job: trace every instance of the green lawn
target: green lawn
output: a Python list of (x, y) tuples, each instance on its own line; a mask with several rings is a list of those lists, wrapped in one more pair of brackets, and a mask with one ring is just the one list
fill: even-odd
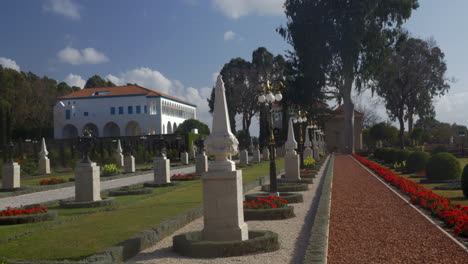
[[(101, 251), (129, 238), (134, 235), (177, 215), (200, 205), (202, 198), (202, 187), (201, 180), (194, 182), (183, 182), (178, 186), (159, 188), (154, 189), (154, 192), (167, 192), (159, 195), (149, 194), (144, 195), (116, 197), (118, 205), (108, 208), (80, 209), (58, 209), (56, 205), (51, 206), (51, 210), (57, 210), (59, 215), (55, 225), (49, 226), (51, 222), (11, 226), (0, 226), (0, 238), (7, 238), (33, 230), (37, 231), (5, 243), (0, 243), (0, 255), (12, 259), (48, 259), (81, 258)], [(264, 162), (257, 165), (250, 166), (243, 169), (243, 182), (248, 183), (269, 173), (269, 162)], [(284, 162), (279, 159), (276, 167), (280, 169), (284, 167)]]

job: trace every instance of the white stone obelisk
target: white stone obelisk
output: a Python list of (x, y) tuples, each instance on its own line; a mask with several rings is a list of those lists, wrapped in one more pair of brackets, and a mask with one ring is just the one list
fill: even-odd
[(248, 157), (248, 153), (247, 149), (245, 149), (240, 151), (240, 165), (243, 166), (247, 166), (249, 164)]
[(120, 140), (118, 140), (117, 143), (117, 147), (115, 156), (116, 162), (117, 167), (121, 168), (124, 167), (124, 157), (122, 153), (123, 152), (122, 149)]
[(254, 147), (253, 152), (253, 163), (259, 163), (261, 158), (260, 154), (261, 156), (260, 151), (258, 145)]
[(300, 180), (300, 159), (298, 155), (295, 150), (298, 145), (295, 139), (292, 121), (290, 118), (289, 123), (288, 132), (288, 136), (287, 140), (285, 144), (286, 149), (286, 153), (284, 161), (285, 163), (285, 181), (296, 181)]
[(41, 151), (39, 152), (40, 156), (39, 163), (39, 173), (42, 174), (49, 174), (51, 173), (50, 168), (50, 161), (48, 157), (47, 158), (48, 152), (46, 147), (45, 138), (42, 138)]
[(318, 144), (317, 137), (318, 130), (314, 129), (313, 132), (313, 142), (312, 140), (313, 146), (313, 157), (317, 162), (319, 158), (319, 148)]
[(125, 173), (134, 173), (136, 171), (135, 166), (135, 160), (134, 156), (130, 153), (127, 155), (125, 155), (124, 160), (124, 169)]
[(198, 154), (196, 154), (195, 160), (196, 174), (201, 175), (206, 172), (208, 171), (208, 159), (206, 154), (205, 151), (202, 150), (202, 152)]
[(153, 165), (154, 181), (157, 184), (166, 184), (171, 182), (170, 179), (170, 159), (166, 159), (166, 154), (163, 152), (161, 152), (161, 155), (155, 158)]
[(310, 129), (306, 128), (306, 139), (304, 145), (305, 147), (303, 156), (305, 160), (306, 159), (309, 157), (312, 157), (313, 159), (313, 150), (311, 148), (312, 145), (309, 136), (309, 130)]
[(2, 189), (13, 189), (20, 188), (20, 166), (18, 163), (14, 162), (5, 162), (2, 167)]
[(265, 146), (263, 150), (262, 157), (264, 160), (269, 160), (269, 151), (268, 147)]
[(202, 178), (203, 184), (204, 228), (202, 232), (202, 239), (209, 241), (221, 241), (244, 240), (248, 240), (248, 229), (247, 225), (244, 221), (243, 206), (243, 196), (242, 171), (235, 168), (235, 163), (228, 159), (228, 155), (236, 155), (239, 140), (232, 134), (227, 109), (224, 84), (221, 75), (218, 75), (215, 90), (215, 101), (213, 115), (212, 133), (205, 140), (206, 151), (210, 154), (215, 156), (215, 161), (210, 166), (208, 172), (204, 173)]

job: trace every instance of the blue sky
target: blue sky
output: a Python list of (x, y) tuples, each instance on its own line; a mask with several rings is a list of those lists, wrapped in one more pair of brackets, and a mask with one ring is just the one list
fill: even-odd
[[(198, 105), (200, 119), (208, 124), (212, 122), (207, 110), (206, 100), (214, 81), (213, 77), (232, 57), (241, 57), (250, 60), (253, 49), (263, 46), (275, 54), (284, 54), (290, 47), (274, 30), (286, 21), (282, 9), (283, 0), (186, 0), (160, 1), (142, 0), (138, 1), (108, 0), (47, 0), (29, 1), (2, 1), (0, 12), (0, 29), (2, 37), (0, 44), (0, 64), (24, 71), (29, 71), (80, 86), (92, 75), (98, 74), (117, 83), (136, 82), (145, 87), (157, 90), (192, 101)], [(437, 118), (442, 121), (468, 125), (468, 116), (464, 114), (465, 102), (468, 98), (466, 70), (468, 61), (468, 35), (464, 33), (468, 24), (468, 0), (436, 1), (421, 1), (421, 6), (408, 21), (406, 28), (417, 37), (423, 38), (434, 37), (446, 55), (449, 76), (457, 79), (449, 94), (436, 101)], [(380, 107), (379, 112), (383, 117), (386, 111)], [(369, 100), (365, 97), (363, 104)]]

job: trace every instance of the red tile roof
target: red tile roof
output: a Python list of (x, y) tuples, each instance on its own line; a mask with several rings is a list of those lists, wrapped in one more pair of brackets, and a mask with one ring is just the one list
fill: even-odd
[[(344, 105), (341, 105), (337, 107), (333, 112), (335, 113), (335, 117), (344, 117)], [(362, 117), (363, 115), (364, 114), (356, 110), (354, 110), (354, 116)]]
[[(146, 88), (136, 85), (132, 85), (128, 86), (103, 87), (97, 88), (86, 88), (57, 98), (60, 99), (85, 98), (90, 97), (110, 97), (114, 96), (137, 95), (144, 95), (148, 97), (165, 97), (176, 101), (194, 106), (196, 105), (172, 96), (159, 92)], [(97, 95), (92, 95), (96, 92), (103, 92), (105, 91), (109, 93)]]

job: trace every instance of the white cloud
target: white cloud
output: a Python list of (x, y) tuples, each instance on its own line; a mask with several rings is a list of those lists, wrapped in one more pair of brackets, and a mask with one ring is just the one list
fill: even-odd
[(211, 127), (212, 120), (207, 101), (211, 94), (211, 88), (205, 87), (198, 89), (191, 87), (185, 87), (179, 80), (170, 80), (158, 71), (145, 67), (141, 67), (128, 71), (117, 76), (109, 74), (104, 78), (118, 85), (124, 85), (127, 83), (135, 83), (141, 86), (176, 97), (191, 103), (197, 105), (197, 119), (205, 123)]
[(80, 18), (80, 11), (79, 13), (80, 8), (78, 5), (71, 0), (49, 0), (44, 3), (43, 8), (45, 11), (55, 13), (66, 17), (75, 20), (79, 20)]
[(252, 14), (261, 15), (280, 15), (284, 14), (283, 7), (285, 0), (212, 0), (213, 5), (223, 13), (230, 18), (237, 19), (243, 16)]
[(75, 65), (84, 64), (97, 64), (107, 62), (110, 60), (104, 53), (98, 51), (93, 48), (85, 48), (80, 51), (71, 47), (66, 47), (58, 52), (58, 56), (61, 61), (67, 63)]
[(79, 75), (71, 74), (71, 73), (63, 80), (70, 86), (78, 86), (76, 87), (84, 88), (86, 81)]
[(224, 33), (224, 41), (228, 41), (233, 40), (236, 38), (237, 34), (235, 32), (231, 31), (228, 31)]
[(466, 103), (468, 100), (468, 92), (457, 92), (455, 93), (447, 94), (441, 97), (437, 97), (434, 99), (434, 103), (436, 114), (436, 119), (442, 122), (453, 123), (468, 125), (468, 117), (466, 114)]
[(220, 73), (221, 72), (216, 72), (212, 73), (212, 80), (213, 86), (216, 82), (217, 78)]
[(14, 60), (3, 57), (0, 57), (0, 65), (1, 65), (6, 68), (9, 68), (15, 70), (19, 72), (20, 71), (20, 67)]

